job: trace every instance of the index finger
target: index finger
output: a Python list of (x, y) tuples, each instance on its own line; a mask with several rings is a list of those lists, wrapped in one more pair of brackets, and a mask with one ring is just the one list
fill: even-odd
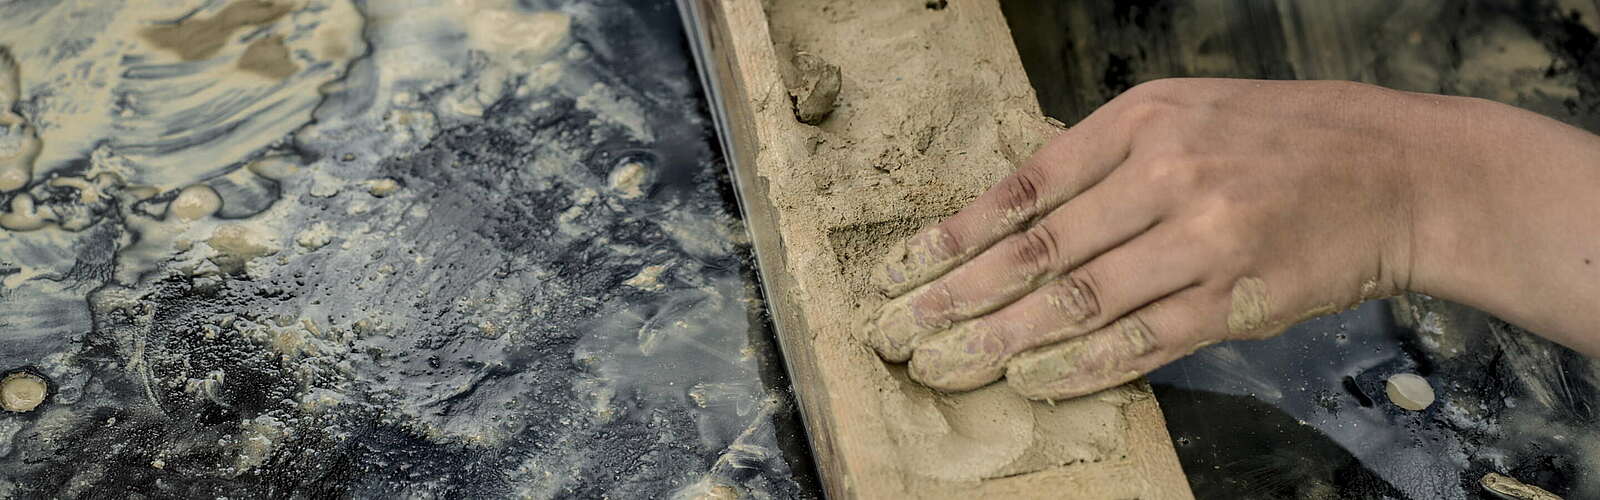
[(968, 206), (949, 218), (916, 234), (892, 248), (882, 264), (873, 271), (875, 284), (891, 297), (898, 296), (938, 277), (1007, 236), (1024, 229), (1040, 216), (1048, 213), (1101, 180), (1128, 156), (1130, 148), (1127, 134), (1112, 127), (1109, 104), (1052, 139), (1032, 155), (1019, 169), (984, 193)]

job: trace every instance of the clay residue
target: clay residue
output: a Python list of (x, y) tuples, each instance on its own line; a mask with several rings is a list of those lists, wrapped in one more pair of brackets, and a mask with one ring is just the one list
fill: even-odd
[(300, 67), (292, 61), (289, 50), (286, 46), (282, 35), (274, 35), (259, 39), (249, 45), (239, 59), (237, 65), (240, 70), (277, 80), (285, 79), (299, 71)]
[(0, 45), (0, 191), (13, 191), (26, 186), (32, 178), (33, 164), (41, 145), (34, 129), (28, 121), (14, 110), (21, 97), (20, 67), (7, 47)]
[(185, 188), (180, 191), (169, 207), (169, 213), (177, 219), (184, 221), (191, 221), (212, 215), (219, 211), (222, 205), (222, 200), (215, 190), (205, 184), (197, 184)]
[(1236, 336), (1243, 336), (1257, 333), (1267, 325), (1270, 313), (1269, 295), (1264, 281), (1254, 277), (1244, 277), (1236, 280), (1231, 293), (1231, 307), (1227, 320), (1230, 333)]
[(1537, 486), (1529, 485), (1508, 476), (1492, 472), (1487, 474), (1480, 479), (1480, 485), (1487, 490), (1515, 500), (1561, 500), (1561, 497)]
[(216, 15), (209, 17), (190, 17), (175, 24), (153, 26), (142, 31), (143, 37), (155, 46), (172, 51), (185, 60), (196, 60), (208, 58), (216, 54), (227, 44), (234, 33), (241, 28), (266, 24), (280, 19), (294, 8), (294, 2), (287, 0), (241, 0), (229, 5)]
[(894, 372), (899, 383), (883, 395), (884, 417), (900, 452), (911, 466), (907, 472), (913, 475), (935, 479), (972, 481), (995, 476), (999, 471), (1016, 461), (1034, 442), (1034, 421), (1029, 402), (1011, 393), (1002, 386), (994, 386), (955, 397), (939, 394), (907, 378), (896, 368)]
[(842, 81), (839, 67), (828, 63), (821, 58), (812, 54), (801, 52), (794, 55), (794, 62), (800, 81), (789, 90), (796, 118), (803, 123), (814, 125), (821, 123), (834, 109)]
[(276, 249), (260, 230), (249, 225), (237, 224), (219, 226), (205, 242), (217, 253), (210, 260), (223, 272), (234, 274), (244, 272), (251, 261), (258, 258), (276, 253)]
[(1435, 399), (1434, 391), (1425, 378), (1414, 374), (1406, 373), (1392, 375), (1386, 382), (1385, 391), (1391, 402), (1400, 407), (1412, 411), (1421, 411), (1432, 405)]
[[(845, 376), (826, 389), (828, 400), (878, 400), (862, 421), (835, 425), (842, 457), (898, 469), (901, 478), (847, 478), (846, 482), (885, 496), (897, 490), (875, 489), (887, 484), (903, 485), (901, 492), (930, 496), (960, 496), (948, 484), (985, 492), (980, 483), (999, 478), (1021, 484), (1032, 480), (1017, 477), (1073, 463), (1118, 460), (1130, 455), (1125, 436), (1149, 431), (1123, 414), (1134, 404), (1152, 404), (1147, 400), (1082, 398), (1057, 404), (1029, 401), (1004, 383), (954, 395), (937, 393), (909, 379), (904, 367), (883, 362), (863, 340), (883, 346), (894, 361), (909, 357), (910, 314), (889, 315), (891, 324), (877, 324), (878, 310), (892, 296), (897, 296), (958, 264), (949, 236), (932, 230), (904, 245), (905, 238), (960, 210), (1057, 130), (1032, 107), (1035, 99), (1003, 33), (985, 29), (1005, 24), (996, 11), (988, 20), (981, 5), (952, 3), (943, 10), (929, 10), (917, 2), (764, 2), (778, 74), (770, 87), (749, 90), (762, 128), (759, 174), (772, 184), (765, 195), (781, 214), (783, 246), (780, 250), (801, 287), (799, 300), (823, 380)], [(876, 444), (872, 429), (882, 428), (890, 443)], [(840, 82), (835, 93), (830, 66), (837, 67)], [(1141, 491), (1136, 484), (1121, 491)]]
[(49, 394), (49, 385), (43, 378), (28, 372), (19, 371), (8, 375), (0, 380), (0, 407), (7, 411), (16, 412), (29, 412), (42, 404)]
[(644, 164), (636, 161), (632, 161), (624, 163), (616, 168), (609, 177), (609, 187), (620, 196), (627, 199), (637, 199), (645, 196), (650, 178), (650, 172)]

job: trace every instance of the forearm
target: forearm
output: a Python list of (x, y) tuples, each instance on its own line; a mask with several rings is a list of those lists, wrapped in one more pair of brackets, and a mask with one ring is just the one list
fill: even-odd
[(1442, 136), (1418, 153), (1445, 161), (1416, 161), (1412, 184), (1415, 190), (1409, 289), (1475, 306), (1589, 355), (1600, 355), (1600, 137), (1541, 116), (1504, 105), (1471, 99), (1436, 99), (1424, 104), (1428, 133)]

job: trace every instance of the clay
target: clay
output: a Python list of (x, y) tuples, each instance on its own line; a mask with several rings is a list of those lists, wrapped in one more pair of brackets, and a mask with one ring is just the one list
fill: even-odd
[(13, 191), (26, 186), (31, 180), (34, 161), (38, 154), (41, 144), (36, 132), (25, 119), (14, 111), (14, 107), (21, 97), (20, 68), (7, 47), (0, 46), (0, 191)]
[(841, 76), (839, 67), (828, 63), (821, 58), (809, 53), (801, 52), (794, 55), (794, 63), (801, 82), (789, 90), (796, 118), (803, 123), (814, 125), (821, 123), (834, 109), (841, 85)]
[(299, 72), (299, 66), (292, 61), (282, 35), (273, 35), (258, 40), (250, 44), (239, 58), (237, 65), (240, 70), (276, 80), (282, 80)]
[(208, 58), (216, 54), (229, 42), (232, 35), (241, 28), (266, 24), (278, 20), (290, 12), (295, 6), (293, 2), (285, 0), (242, 0), (231, 4), (212, 17), (192, 17), (171, 25), (154, 26), (143, 30), (142, 35), (155, 46), (175, 52), (184, 60), (195, 60)]
[(641, 290), (654, 291), (662, 289), (665, 285), (660, 282), (660, 278), (667, 266), (658, 264), (645, 267), (632, 277), (624, 281), (624, 285), (630, 286)]
[(278, 252), (260, 231), (252, 226), (240, 224), (231, 224), (218, 227), (205, 242), (217, 253), (209, 260), (224, 272), (235, 274), (243, 272), (252, 260)]
[(1231, 308), (1227, 319), (1229, 332), (1235, 336), (1241, 337), (1256, 333), (1266, 327), (1270, 317), (1270, 301), (1264, 280), (1253, 277), (1243, 277), (1236, 281), (1231, 292)]
[(1386, 393), (1390, 400), (1398, 406), (1411, 411), (1420, 411), (1431, 405), (1435, 399), (1434, 391), (1425, 378), (1414, 374), (1402, 373), (1391, 376), (1386, 383)]
[[(903, 240), (967, 205), (1058, 130), (1041, 116), (995, 3), (952, 3), (942, 10), (929, 10), (919, 3), (819, 0), (802, 2), (774, 1), (764, 4), (769, 37), (742, 38), (752, 21), (738, 2), (725, 5), (744, 81), (738, 82), (755, 134), (744, 139), (755, 148), (737, 166), (741, 192), (758, 248), (783, 341), (829, 494), (841, 497), (1031, 497), (1060, 495), (1066, 485), (1089, 497), (1188, 497), (1178, 466), (1146, 388), (1120, 388), (1066, 402), (1029, 401), (1014, 385), (996, 384), (957, 394), (936, 393), (913, 379), (927, 374), (892, 363), (909, 357), (907, 333), (917, 335), (912, 314), (876, 315), (889, 302), (878, 282), (899, 293), (958, 262), (939, 232), (902, 246)], [(867, 344), (892, 345), (886, 362)], [(838, 67), (838, 95), (831, 95), (831, 66)], [(897, 324), (868, 324), (883, 316)], [(1094, 349), (1141, 347), (1108, 344)], [(1118, 371), (1117, 381), (1137, 379)], [(883, 268), (884, 259), (902, 264)]]
[(403, 186), (394, 179), (385, 178), (371, 181), (368, 182), (368, 190), (369, 194), (375, 197), (381, 198), (389, 196), (400, 190)]
[(203, 184), (198, 184), (183, 188), (169, 206), (169, 213), (179, 221), (191, 221), (210, 216), (219, 211), (222, 206), (222, 200), (215, 190)]
[(0, 407), (7, 411), (16, 412), (28, 412), (33, 410), (43, 403), (49, 393), (49, 387), (46, 381), (40, 377), (26, 372), (19, 371), (8, 375), (0, 380)]
[(47, 226), (51, 221), (49, 212), (42, 211), (36, 206), (34, 198), (26, 193), (19, 193), (10, 200), (10, 210), (4, 213), (0, 213), (0, 228), (16, 231), (33, 231)]
[(643, 163), (629, 161), (619, 166), (609, 175), (608, 184), (620, 196), (627, 199), (636, 199), (644, 197), (650, 175), (649, 171)]
[(1561, 497), (1537, 486), (1529, 485), (1508, 476), (1492, 472), (1487, 474), (1480, 479), (1480, 485), (1486, 490), (1514, 500), (1561, 500)]
[(1138, 379), (1142, 373), (1119, 363), (1150, 353), (1156, 347), (1153, 335), (1142, 322), (1125, 318), (1115, 322), (1106, 329), (1081, 337), (1019, 355), (1007, 363), (1006, 378), (1008, 384), (1027, 397), (1041, 399), (1073, 397), (1086, 393), (1089, 388), (1124, 383)]
[(865, 338), (886, 360), (894, 362), (903, 362), (910, 359), (914, 348), (924, 337), (950, 327), (949, 321), (937, 321), (918, 317), (910, 301), (901, 299), (887, 301), (877, 308), (876, 314), (865, 320), (861, 326)]

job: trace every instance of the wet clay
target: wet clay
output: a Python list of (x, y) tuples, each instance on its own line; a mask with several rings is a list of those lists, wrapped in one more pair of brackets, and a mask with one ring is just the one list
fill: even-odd
[(15, 372), (0, 380), (0, 407), (7, 411), (18, 412), (29, 412), (42, 404), (48, 395), (49, 389), (47, 382), (40, 377), (26, 372)]
[(40, 148), (40, 143), (36, 132), (24, 118), (13, 109), (21, 97), (20, 68), (8, 48), (0, 45), (0, 191), (12, 191), (25, 187), (32, 178), (32, 166)]
[(1227, 320), (1230, 333), (1236, 336), (1243, 336), (1258, 332), (1267, 325), (1270, 313), (1269, 298), (1264, 280), (1253, 277), (1244, 277), (1236, 281), (1231, 292), (1231, 308)]
[[(153, 26), (143, 31), (142, 35), (155, 46), (175, 52), (184, 60), (195, 60), (208, 58), (218, 53), (240, 28), (263, 25), (278, 20), (295, 8), (295, 2), (284, 0), (246, 0), (230, 4), (216, 15), (208, 17), (191, 17), (170, 25)], [(278, 42), (281, 48), (281, 37)]]
[(1484, 489), (1511, 499), (1522, 500), (1561, 500), (1561, 497), (1537, 486), (1529, 485), (1508, 476), (1492, 472), (1487, 474), (1480, 479), (1480, 484)]
[[(768, 289), (769, 298), (827, 492), (835, 498), (1060, 497), (1066, 490), (1089, 498), (1189, 498), (1189, 493), (1153, 397), (1139, 383), (1068, 401), (1029, 401), (1005, 383), (957, 394), (937, 393), (912, 380), (904, 365), (885, 363), (867, 345), (863, 323), (886, 301), (871, 278), (896, 243), (962, 208), (1060, 129), (1041, 115), (996, 2), (949, 3), (944, 9), (928, 9), (918, 2), (813, 1), (715, 2), (721, 31), (714, 31), (712, 45), (724, 47), (726, 90), (737, 182)], [(942, 260), (937, 241), (926, 241), (898, 259)], [(838, 70), (837, 94), (833, 94), (832, 69)], [(906, 276), (886, 276), (888, 282), (907, 282)]]
[(187, 187), (180, 191), (169, 207), (169, 213), (178, 220), (191, 221), (212, 215), (221, 210), (222, 200), (215, 190), (203, 184), (198, 184)]
[(287, 78), (300, 70), (299, 66), (293, 62), (282, 35), (273, 35), (261, 39), (249, 45), (239, 59), (237, 64), (240, 70), (260, 75), (272, 79), (279, 80)]
[(1386, 394), (1393, 403), (1402, 408), (1412, 411), (1420, 411), (1431, 405), (1435, 399), (1435, 393), (1425, 378), (1414, 374), (1402, 373), (1391, 376), (1386, 382)]
[(790, 93), (795, 109), (795, 117), (803, 123), (815, 125), (820, 123), (833, 111), (840, 89), (841, 77), (839, 68), (812, 54), (802, 52), (795, 54), (793, 62), (800, 79), (799, 85), (790, 89)]

